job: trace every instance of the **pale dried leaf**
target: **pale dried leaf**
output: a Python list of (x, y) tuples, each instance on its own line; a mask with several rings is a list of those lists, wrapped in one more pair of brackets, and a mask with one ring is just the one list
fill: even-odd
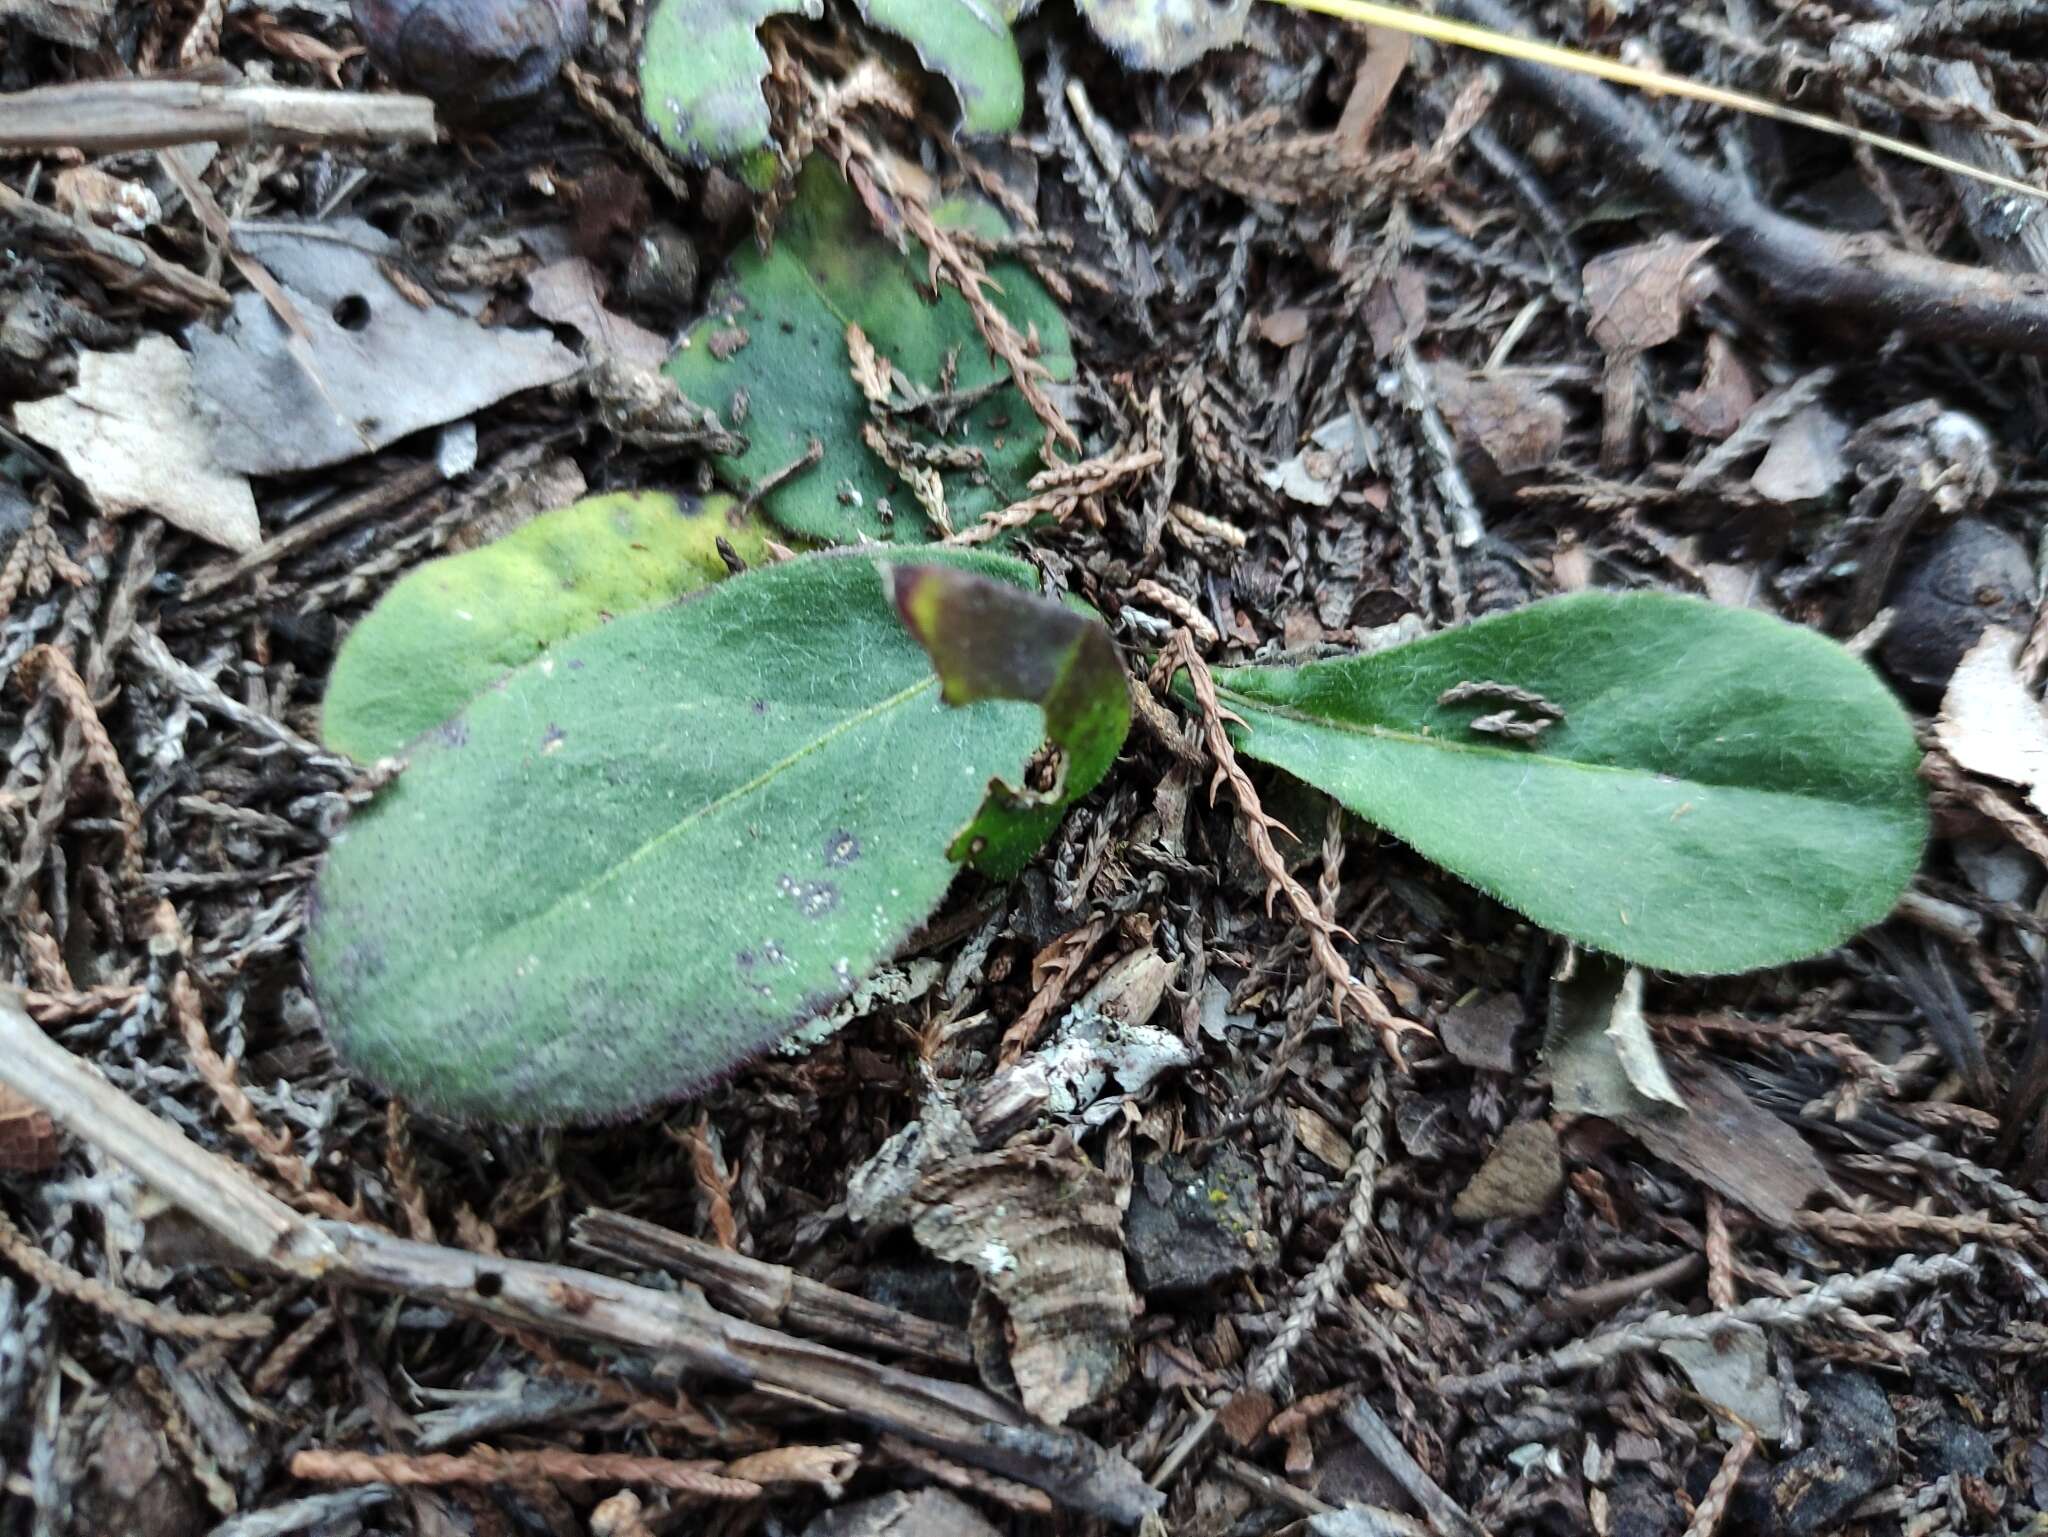
[(1684, 1371), (1701, 1397), (1732, 1418), (1755, 1429), (1763, 1437), (1775, 1440), (1786, 1430), (1783, 1396), (1772, 1372), (1769, 1345), (1761, 1329), (1752, 1324), (1730, 1323), (1708, 1338), (1667, 1341), (1658, 1349)]
[(1430, 373), (1440, 412), (1458, 443), (1479, 449), (1501, 475), (1513, 476), (1554, 463), (1561, 449), (1568, 416), (1563, 402), (1521, 373), (1474, 373), (1451, 361), (1432, 364)]
[(1261, 339), (1271, 345), (1283, 348), (1293, 347), (1308, 337), (1311, 327), (1311, 312), (1299, 306), (1289, 306), (1262, 315), (1255, 320), (1254, 325)]
[(2023, 787), (2035, 808), (2048, 815), (2048, 713), (2027, 688), (2017, 668), (2021, 638), (2005, 627), (1990, 627), (1964, 656), (1950, 680), (1934, 730), (1937, 742), (1967, 771)]
[(1833, 1187), (1827, 1171), (1798, 1132), (1748, 1099), (1740, 1084), (1722, 1069), (1695, 1059), (1684, 1068), (1686, 1112), (1648, 1098), (1629, 1079), (1609, 1031), (1623, 984), (1623, 967), (1584, 959), (1577, 975), (1554, 982), (1544, 1059), (1551, 1072), (1553, 1108), (1561, 1114), (1597, 1116), (1619, 1124), (1650, 1150), (1769, 1222), (1788, 1226), (1811, 1197)]
[(1844, 451), (1850, 429), (1823, 406), (1813, 405), (1795, 415), (1779, 429), (1750, 481), (1757, 494), (1781, 503), (1804, 502), (1824, 496), (1842, 482), (1849, 469)]
[(584, 258), (571, 256), (527, 274), (530, 308), (543, 319), (573, 328), (584, 337), (592, 361), (614, 358), (641, 370), (656, 371), (666, 361), (672, 349), (664, 338), (605, 307), (598, 271)]
[(273, 272), (307, 329), (306, 358), (324, 388), (317, 386), (288, 345), (288, 334), (261, 295), (244, 292), (220, 330), (198, 324), (187, 330), (197, 391), (210, 419), (215, 453), (224, 465), (252, 474), (281, 474), (344, 462), (419, 430), (457, 420), (522, 390), (560, 382), (583, 365), (547, 331), (484, 327), (459, 307), (419, 299), (392, 281), (401, 252), (393, 241), (361, 220), (337, 219), (314, 225), (256, 223), (236, 225), (236, 238), (247, 255)]
[(1686, 280), (1697, 263), (1714, 247), (1715, 240), (1683, 242), (1668, 238), (1604, 254), (1587, 263), (1582, 276), (1589, 313), (1588, 328), (1594, 340), (1610, 355), (1633, 354), (1672, 340), (1679, 334), (1688, 306)]
[(1642, 1011), (1643, 975), (1639, 968), (1629, 967), (1623, 978), (1606, 1033), (1633, 1088), (1648, 1098), (1685, 1109), (1687, 1104), (1669, 1077)]
[(153, 511), (178, 528), (240, 553), (256, 547), (262, 536), (249, 481), (219, 464), (195, 401), (193, 361), (169, 338), (152, 334), (125, 353), (82, 353), (76, 384), (62, 396), (22, 403), (14, 409), (20, 432), (57, 452), (107, 516), (119, 516), (139, 510)]
[(1349, 1167), (1353, 1154), (1348, 1140), (1322, 1116), (1308, 1106), (1294, 1105), (1290, 1109), (1296, 1136), (1303, 1149), (1331, 1169), (1341, 1173)]
[(1240, 41), (1252, 0), (1077, 0), (1077, 7), (1104, 43), (1129, 66), (1165, 72), (1177, 71), (1197, 61), (1208, 52)]

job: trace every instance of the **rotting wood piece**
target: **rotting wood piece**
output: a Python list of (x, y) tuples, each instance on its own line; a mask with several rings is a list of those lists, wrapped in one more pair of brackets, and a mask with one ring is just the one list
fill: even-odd
[(54, 85), (0, 96), (0, 150), (42, 153), (65, 148), (97, 155), (202, 142), (233, 144), (279, 141), (377, 144), (432, 143), (437, 135), (433, 103), (427, 96), (329, 91), (163, 79), (125, 79)]
[(979, 1388), (914, 1374), (719, 1313), (697, 1293), (663, 1292), (587, 1271), (412, 1242), (358, 1223), (306, 1219), (264, 1191), (238, 1166), (199, 1147), (174, 1127), (133, 1103), (33, 1023), (14, 989), (0, 989), (0, 1080), (43, 1108), (61, 1128), (100, 1147), (249, 1258), (301, 1278), (395, 1294), (526, 1329), (632, 1349), (682, 1369), (734, 1381), (893, 1432), (954, 1459), (1039, 1488), (1073, 1509), (1133, 1527), (1164, 1502), (1127, 1461), (1084, 1437), (1033, 1421), (1018, 1407)]
[(916, 1357), (959, 1369), (973, 1366), (973, 1355), (965, 1332), (824, 1284), (786, 1267), (761, 1261), (619, 1213), (599, 1210), (578, 1217), (572, 1225), (572, 1242), (586, 1251), (629, 1264), (656, 1266), (702, 1286), (714, 1304), (760, 1323), (787, 1326), (794, 1331), (871, 1350)]

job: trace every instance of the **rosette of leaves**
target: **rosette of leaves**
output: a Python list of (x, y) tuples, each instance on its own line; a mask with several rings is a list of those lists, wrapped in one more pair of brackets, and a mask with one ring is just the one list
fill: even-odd
[[(1101, 621), (1032, 594), (1030, 567), (991, 553), (924, 551), (917, 566), (890, 569), (860, 555), (818, 554), (747, 571), (680, 603), (626, 615), (564, 642), (500, 680), (412, 747), (407, 771), (337, 838), (317, 883), (307, 944), (312, 974), (334, 1049), (351, 1070), (432, 1110), (459, 1117), (535, 1124), (613, 1117), (702, 1088), (846, 995), (934, 911), (966, 855), (1012, 869), (1109, 766), (1129, 724), (1126, 682)], [(1050, 785), (1028, 792), (1026, 768), (1049, 757), (1059, 765)]]

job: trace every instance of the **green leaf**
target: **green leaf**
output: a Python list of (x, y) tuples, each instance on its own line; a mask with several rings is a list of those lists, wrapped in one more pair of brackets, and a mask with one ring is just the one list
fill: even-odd
[[(743, 486), (801, 459), (815, 438), (824, 445), (823, 460), (769, 492), (761, 507), (777, 524), (820, 541), (926, 541), (934, 533), (912, 493), (861, 441), (869, 405), (851, 375), (845, 332), (855, 322), (884, 357), (921, 386), (935, 390), (949, 354), (957, 360), (957, 389), (971, 390), (1006, 377), (1005, 367), (990, 358), (962, 298), (947, 289), (934, 301), (923, 287), (927, 256), (916, 242), (903, 254), (878, 234), (828, 160), (809, 163), (769, 255), (749, 247), (734, 260), (732, 276), (666, 369), (688, 398), (717, 409), (749, 439), (746, 453), (717, 461), (722, 475)], [(1004, 386), (967, 411), (949, 442), (981, 450), (986, 473), (947, 477), (949, 505), (956, 528), (1025, 495), (1028, 478), (1040, 468), (1040, 431), (1027, 403), (1013, 386)], [(1036, 331), (1053, 378), (1072, 378), (1074, 365), (1068, 331), (1058, 307), (1027, 270), (1012, 262), (996, 262), (989, 269), (1004, 291), (994, 299), (1021, 332)], [(1000, 217), (983, 205), (954, 203), (933, 210), (937, 222), (992, 236), (1005, 233)]]
[(822, 15), (822, 0), (657, 0), (647, 22), (640, 63), (642, 110), (652, 128), (674, 154), (690, 162), (724, 161), (771, 148), (771, 120), (762, 87), (770, 61), (756, 34), (763, 22), (777, 15), (800, 14), (815, 20)]
[[(1813, 955), (1887, 915), (1917, 866), (1928, 825), (1912, 725), (1868, 666), (1822, 636), (1766, 615), (1664, 594), (1590, 593), (1545, 601), (1374, 655), (1286, 667), (1219, 670), (1218, 698), (1245, 723), (1232, 732), (1241, 752), (1299, 776), (1541, 925), (1643, 966), (1687, 973), (1738, 972)], [(1474, 681), (1510, 685), (1537, 695), (1564, 714), (1533, 743), (1507, 741), (1469, 729), (1500, 700), (1440, 704), (1444, 691)]]
[(1131, 723), (1128, 685), (1108, 632), (1100, 619), (950, 566), (918, 565), (887, 568), (898, 616), (933, 660), (946, 704), (963, 705), (986, 699), (1015, 699), (1042, 703), (1049, 741), (1060, 751), (1055, 781), (1041, 790), (1007, 784), (993, 785), (988, 802), (949, 851), (998, 879), (1016, 874), (1056, 827), (1065, 809), (1099, 783), (1112, 765)]
[[(1041, 709), (999, 700), (946, 707), (926, 656), (899, 622), (872, 559), (820, 554), (751, 570), (686, 601), (621, 618), (551, 649), (417, 744), (407, 771), (336, 840), (317, 884), (307, 943), (312, 975), (335, 1050), (352, 1071), (443, 1114), (530, 1124), (605, 1118), (698, 1090), (848, 993), (937, 906), (957, 869), (946, 848), (978, 811), (991, 778), (1017, 779), (1045, 736)], [(919, 558), (1019, 584), (1032, 580), (1023, 563), (984, 553), (925, 551)]]
[[(647, 24), (640, 64), (643, 109), (650, 125), (673, 153), (693, 163), (750, 157), (749, 179), (762, 184), (760, 156), (772, 148), (772, 124), (762, 88), (770, 62), (757, 34), (762, 23), (778, 15), (822, 16), (822, 0), (657, 0)], [(1023, 70), (1006, 17), (984, 0), (859, 0), (866, 20), (909, 41), (924, 67), (944, 76), (953, 86), (961, 106), (963, 129), (970, 134), (1006, 133), (1021, 125), (1024, 100)]]
[(972, 135), (1007, 133), (1021, 126), (1024, 104), (1024, 81), (1021, 61), (1006, 17), (986, 0), (858, 0), (864, 19), (911, 42), (925, 68), (944, 77), (953, 85), (961, 105), (963, 130)]
[(334, 664), (321, 710), (325, 744), (366, 763), (399, 751), (417, 736), (448, 719), (505, 672), (530, 662), (548, 647), (619, 615), (665, 603), (726, 576), (715, 542), (723, 536), (745, 560), (766, 557), (764, 529), (724, 494), (699, 500), (652, 492), (628, 492), (589, 498), (535, 518), (503, 537), (472, 551), (424, 563), (399, 581), (350, 633)]

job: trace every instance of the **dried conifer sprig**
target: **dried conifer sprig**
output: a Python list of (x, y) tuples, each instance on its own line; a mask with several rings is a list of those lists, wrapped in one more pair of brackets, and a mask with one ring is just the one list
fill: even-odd
[(1105, 493), (1163, 462), (1158, 449), (1147, 448), (1131, 450), (1119, 449), (1107, 455), (1077, 462), (1056, 464), (1032, 477), (1029, 497), (986, 514), (981, 521), (948, 537), (944, 542), (958, 546), (977, 545), (1043, 517), (1064, 520), (1090, 498)]
[(266, 1315), (249, 1313), (216, 1316), (184, 1314), (158, 1306), (67, 1267), (40, 1248), (0, 1210), (0, 1260), (54, 1294), (80, 1302), (119, 1321), (160, 1336), (191, 1340), (237, 1341), (263, 1337), (272, 1331), (273, 1321)]
[(1220, 705), (1210, 671), (1195, 649), (1194, 638), (1185, 630), (1177, 630), (1162, 653), (1153, 677), (1153, 687), (1163, 693), (1177, 672), (1186, 669), (1201, 717), (1206, 743), (1216, 766), (1210, 784), (1211, 805), (1227, 782), (1238, 805), (1241, 825), (1255, 858), (1267, 878), (1266, 909), (1270, 915), (1274, 895), (1284, 895), (1307, 936), (1312, 955), (1331, 983), (1334, 1013), (1341, 1025), (1344, 1008), (1351, 1005), (1374, 1030), (1397, 1068), (1406, 1069), (1401, 1037), (1408, 1034), (1433, 1039), (1426, 1027), (1399, 1017), (1371, 986), (1357, 978), (1337, 948), (1337, 939), (1352, 937), (1323, 915), (1313, 896), (1291, 875), (1273, 840), (1273, 831), (1288, 832), (1282, 823), (1264, 812), (1258, 794), (1231, 747), (1225, 723), (1236, 718)]
[(1013, 383), (1046, 429), (1048, 450), (1055, 446), (1078, 455), (1081, 441), (1045, 391), (1053, 376), (1039, 357), (1036, 337), (1026, 337), (992, 301), (986, 290), (999, 289), (986, 270), (978, 251), (935, 223), (920, 195), (899, 180), (873, 142), (843, 121), (835, 126), (826, 142), (847, 180), (873, 214), (887, 207), (900, 218), (902, 229), (917, 239), (927, 252), (930, 282), (951, 287), (961, 295), (982, 338), (992, 354), (1008, 367)]
[(1353, 1157), (1345, 1175), (1346, 1215), (1338, 1237), (1308, 1277), (1264, 1354), (1255, 1362), (1250, 1376), (1254, 1386), (1264, 1392), (1277, 1393), (1285, 1381), (1292, 1354), (1309, 1336), (1322, 1309), (1335, 1304), (1371, 1228), (1376, 1205), (1376, 1183), (1384, 1163), (1390, 1098), (1385, 1063), (1374, 1061), (1365, 1105), (1352, 1129)]

